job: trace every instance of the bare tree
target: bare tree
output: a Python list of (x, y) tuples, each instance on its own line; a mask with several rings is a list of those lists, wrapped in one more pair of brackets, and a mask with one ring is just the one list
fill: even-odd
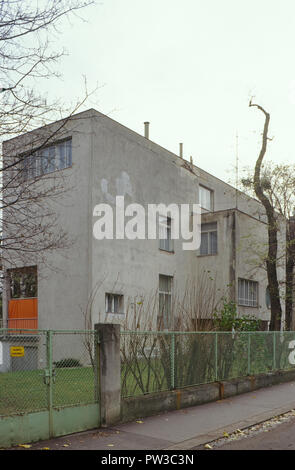
[(282, 309), (281, 304), (279, 283), (277, 273), (278, 243), (278, 220), (275, 208), (265, 190), (264, 182), (262, 178), (261, 171), (264, 157), (266, 153), (268, 139), (269, 141), (268, 133), (270, 118), (270, 114), (261, 106), (250, 101), (249, 106), (251, 107), (255, 107), (263, 113), (265, 117), (261, 148), (255, 166), (253, 181), (253, 188), (257, 197), (265, 208), (268, 225), (268, 251), (265, 262), (266, 262), (267, 275), (270, 295), (271, 311), (270, 330), (280, 330), (281, 326)]
[[(286, 223), (285, 248), (277, 257), (279, 263), (285, 266), (285, 299), (285, 326), (287, 330), (294, 328), (292, 324), (295, 319), (293, 319), (294, 276), (295, 256), (295, 221), (294, 217), (295, 201), (295, 165), (279, 164), (270, 161), (261, 165), (261, 183), (266, 194), (277, 216), (281, 216)], [(246, 176), (241, 179), (241, 183), (246, 190), (251, 193), (254, 191), (253, 170), (245, 168)]]
[[(34, 0), (0, 0), (0, 140), (4, 147), (5, 155), (2, 159), (0, 168), (2, 189), (0, 197), (1, 259), (10, 261), (16, 255), (29, 257), (32, 253), (42, 255), (47, 250), (52, 250), (66, 245), (67, 239), (66, 232), (54, 230), (57, 220), (54, 209), (54, 203), (65, 190), (65, 175), (54, 173), (54, 159), (48, 153), (56, 141), (61, 141), (67, 134), (67, 124), (89, 96), (86, 85), (84, 97), (79, 98), (76, 105), (67, 107), (59, 99), (51, 103), (37, 91), (40, 81), (58, 76), (55, 66), (65, 52), (64, 50), (53, 50), (50, 41), (58, 32), (58, 28), (65, 20), (78, 15), (80, 10), (92, 4), (92, 0), (51, 0), (39, 2)], [(59, 119), (58, 125), (45, 127), (40, 133), (31, 131)], [(28, 133), (27, 141), (14, 139), (17, 135)]]

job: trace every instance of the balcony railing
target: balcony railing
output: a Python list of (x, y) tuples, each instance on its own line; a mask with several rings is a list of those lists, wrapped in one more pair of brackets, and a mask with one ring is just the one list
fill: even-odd
[(7, 326), (9, 329), (13, 329), (22, 330), (22, 329), (27, 330), (34, 330), (38, 329), (38, 318), (34, 317), (36, 318), (8, 318)]

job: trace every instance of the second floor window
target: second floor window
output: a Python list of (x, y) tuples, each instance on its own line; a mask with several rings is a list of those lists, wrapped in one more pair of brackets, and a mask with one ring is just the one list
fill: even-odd
[(204, 209), (208, 211), (213, 211), (213, 191), (200, 185), (199, 186), (199, 203), (202, 209)]
[(171, 225), (172, 223), (171, 218), (163, 216), (159, 216), (159, 234), (160, 242), (159, 247), (161, 250), (173, 252), (173, 241), (171, 238)]
[(37, 297), (37, 285), (38, 287), (37, 278), (37, 269), (36, 265), (31, 267), (21, 268), (17, 268), (11, 269), (7, 271), (10, 287), (10, 299), (33, 298)]
[(217, 222), (203, 224), (201, 224), (201, 238), (200, 255), (216, 255), (217, 253)]
[(23, 169), (24, 173), (24, 179), (26, 180), (41, 176), (49, 173), (69, 167), (72, 165), (72, 143), (71, 139), (46, 147), (34, 153), (28, 157), (24, 161), (24, 165)]

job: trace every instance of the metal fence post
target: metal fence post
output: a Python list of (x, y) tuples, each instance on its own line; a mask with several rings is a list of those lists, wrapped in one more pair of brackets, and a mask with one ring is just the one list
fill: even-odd
[(215, 380), (218, 381), (218, 334), (216, 331), (215, 336)]
[(171, 335), (171, 339), (170, 358), (170, 362), (171, 380), (171, 389), (173, 390), (175, 387), (175, 333), (172, 333)]
[(273, 335), (273, 370), (276, 370), (276, 333), (274, 330)]
[(94, 399), (96, 403), (99, 403), (100, 393), (100, 389), (99, 370), (99, 365), (100, 359), (99, 352), (100, 354), (99, 346), (99, 342), (98, 331), (95, 331), (94, 336), (94, 351), (93, 358), (94, 378)]
[(47, 400), (49, 416), (49, 437), (53, 437), (53, 383), (52, 379), (53, 373), (52, 350), (52, 331), (48, 330), (46, 333), (46, 343), (47, 365), (47, 371), (45, 371), (46, 384), (48, 385), (47, 392)]
[(252, 333), (248, 332), (248, 349), (247, 353), (248, 351), (247, 368), (247, 372), (249, 376), (251, 373), (251, 334)]

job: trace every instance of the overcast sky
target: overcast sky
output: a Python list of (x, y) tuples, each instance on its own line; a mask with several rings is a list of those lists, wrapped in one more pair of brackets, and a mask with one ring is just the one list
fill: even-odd
[[(178, 154), (179, 142), (184, 142), (184, 155), (188, 160), (191, 154), (195, 164), (226, 181), (235, 178), (236, 148), (236, 133), (238, 137), (239, 167), (254, 164), (259, 149), (264, 116), (257, 110), (248, 106), (250, 95), (271, 114), (270, 136), (275, 138), (269, 145), (268, 158), (278, 162), (294, 163), (295, 60), (295, 0), (184, 0), (180, 1), (172, 0), (98, 0), (96, 5), (84, 10), (82, 15), (86, 22), (73, 19), (70, 26), (66, 21), (60, 28), (61, 34), (58, 41), (66, 47), (69, 55), (61, 60), (59, 66), (64, 78), (50, 91), (74, 100), (81, 93), (82, 75), (86, 76), (90, 88), (97, 84), (101, 87), (87, 107), (94, 107), (133, 130), (143, 134), (143, 121), (150, 121), (150, 139)], [(46, 83), (47, 88), (53, 85)]]

